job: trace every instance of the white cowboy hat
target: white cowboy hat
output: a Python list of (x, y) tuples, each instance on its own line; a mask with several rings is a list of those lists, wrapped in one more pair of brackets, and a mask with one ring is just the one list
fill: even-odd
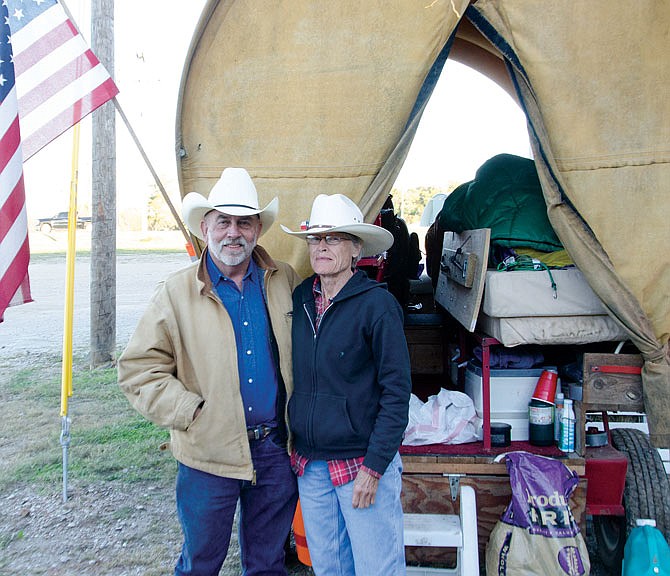
[(376, 225), (364, 223), (361, 211), (353, 201), (344, 195), (340, 194), (327, 195), (321, 194), (314, 199), (309, 220), (305, 228), (298, 231), (292, 231), (281, 224), (282, 230), (287, 233), (302, 238), (312, 234), (323, 234), (331, 232), (340, 232), (350, 234), (361, 239), (363, 243), (362, 250), (362, 256), (371, 256), (379, 254), (389, 249), (393, 243), (393, 235), (387, 230)]
[(200, 222), (209, 211), (214, 210), (233, 216), (245, 216), (258, 214), (262, 224), (261, 235), (265, 233), (272, 225), (278, 213), (278, 198), (276, 197), (267, 204), (263, 209), (259, 208), (257, 191), (249, 174), (244, 168), (224, 168), (221, 176), (209, 193), (209, 199), (196, 192), (189, 192), (182, 200), (182, 215), (191, 233), (204, 241), (200, 227)]

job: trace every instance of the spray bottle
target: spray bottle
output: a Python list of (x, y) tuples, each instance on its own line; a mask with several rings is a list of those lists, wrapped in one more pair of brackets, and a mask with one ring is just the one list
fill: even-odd
[(574, 413), (571, 399), (565, 399), (563, 409), (561, 413), (560, 428), (560, 434), (559, 449), (564, 452), (574, 452), (575, 448), (575, 415)]

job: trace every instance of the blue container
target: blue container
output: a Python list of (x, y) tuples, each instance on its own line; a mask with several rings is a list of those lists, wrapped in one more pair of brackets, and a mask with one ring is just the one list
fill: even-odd
[(655, 523), (643, 520), (638, 520), (638, 525), (631, 532), (625, 544), (622, 571), (622, 576), (670, 576), (670, 547), (661, 532), (655, 527)]

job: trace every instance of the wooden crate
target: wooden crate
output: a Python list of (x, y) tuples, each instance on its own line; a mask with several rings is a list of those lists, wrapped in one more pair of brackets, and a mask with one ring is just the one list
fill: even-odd
[(585, 425), (587, 412), (612, 412), (616, 411), (631, 412), (644, 412), (644, 404), (642, 387), (641, 370), (643, 360), (640, 354), (619, 354), (585, 353), (583, 367), (583, 379), (582, 402), (575, 402), (575, 411), (577, 419), (575, 442), (575, 449), (577, 453), (583, 456), (585, 452)]
[[(511, 499), (511, 486), (504, 461), (496, 463), (488, 456), (463, 457), (409, 456), (403, 455), (403, 489), (402, 496), (403, 510), (408, 513), (424, 513), (459, 514), (458, 499), (454, 502), (451, 497), (449, 474), (463, 474), (459, 479), (459, 483), (472, 486), (476, 494), (478, 519), (477, 517), (480, 561), (481, 566), (485, 558), (485, 550), (491, 531), (504, 512)], [(570, 505), (573, 515), (583, 534), (586, 529), (586, 497), (587, 481), (583, 476), (585, 471), (584, 460), (579, 458), (570, 458), (565, 461), (566, 465), (580, 475), (580, 482), (570, 498)], [(448, 563), (454, 559), (452, 554), (446, 554), (444, 549), (408, 547), (406, 552), (408, 561), (433, 564)]]
[(443, 326), (439, 325), (405, 325), (405, 334), (409, 351), (412, 374), (421, 375), (446, 375), (448, 370), (447, 345), (445, 339)]

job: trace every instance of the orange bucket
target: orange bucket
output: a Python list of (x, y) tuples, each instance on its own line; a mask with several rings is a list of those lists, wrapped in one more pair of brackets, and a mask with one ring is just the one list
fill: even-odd
[(297, 556), (301, 563), (307, 566), (312, 566), (311, 560), (308, 548), (302, 515), (300, 501), (298, 500), (293, 521), (293, 530)]

